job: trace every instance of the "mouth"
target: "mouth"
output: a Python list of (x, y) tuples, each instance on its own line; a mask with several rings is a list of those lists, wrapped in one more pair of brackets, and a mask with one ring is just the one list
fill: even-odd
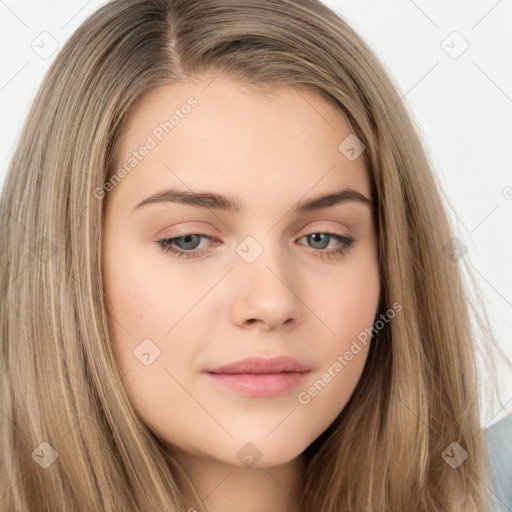
[(291, 358), (284, 356), (268, 359), (257, 357), (251, 357), (204, 372), (206, 376), (217, 385), (225, 389), (229, 389), (237, 393), (255, 397), (272, 397), (282, 395), (299, 386), (311, 371), (308, 367)]

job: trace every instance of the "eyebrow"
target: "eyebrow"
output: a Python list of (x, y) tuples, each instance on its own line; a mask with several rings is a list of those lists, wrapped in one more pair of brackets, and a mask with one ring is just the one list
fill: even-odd
[[(159, 192), (146, 198), (138, 203), (132, 210), (132, 213), (146, 205), (164, 203), (178, 203), (190, 205), (197, 207), (219, 210), (236, 213), (245, 211), (240, 201), (234, 198), (221, 194), (210, 192), (202, 192), (182, 191), (170, 188)], [(348, 202), (355, 202), (368, 205), (373, 209), (375, 205), (374, 201), (355, 190), (350, 188), (345, 188), (340, 191), (314, 197), (297, 203), (294, 210), (299, 213), (309, 212), (330, 207)]]

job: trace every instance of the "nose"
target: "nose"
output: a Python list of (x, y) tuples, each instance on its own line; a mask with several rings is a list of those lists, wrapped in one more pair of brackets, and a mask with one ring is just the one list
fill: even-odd
[(251, 263), (241, 260), (237, 262), (235, 271), (231, 275), (230, 289), (232, 290), (230, 312), (233, 323), (243, 328), (260, 328), (266, 330), (272, 330), (281, 328), (290, 329), (298, 324), (303, 304), (300, 298), (297, 275), (290, 261), (286, 262), (284, 253), (277, 247), (273, 249), (265, 248), (261, 256)]

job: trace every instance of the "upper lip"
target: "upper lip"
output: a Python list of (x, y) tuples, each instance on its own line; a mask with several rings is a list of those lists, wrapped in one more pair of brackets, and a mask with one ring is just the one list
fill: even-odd
[(287, 356), (280, 356), (268, 359), (268, 358), (253, 356), (233, 362), (217, 368), (206, 371), (209, 373), (219, 373), (232, 374), (236, 373), (245, 374), (267, 374), (285, 372), (306, 372), (311, 369), (292, 358)]

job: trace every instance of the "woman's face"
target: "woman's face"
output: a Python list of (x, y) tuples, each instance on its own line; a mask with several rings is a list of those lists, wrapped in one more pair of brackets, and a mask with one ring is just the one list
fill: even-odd
[[(104, 270), (114, 348), (126, 388), (136, 410), (153, 432), (185, 453), (234, 465), (269, 467), (293, 460), (327, 428), (346, 405), (361, 375), (370, 348), (356, 337), (373, 326), (380, 293), (376, 235), (371, 206), (350, 196), (310, 203), (314, 199), (350, 189), (370, 199), (370, 182), (362, 155), (343, 117), (322, 98), (304, 90), (283, 87), (270, 96), (258, 95), (239, 83), (218, 78), (209, 84), (200, 80), (154, 89), (135, 105), (124, 128), (113, 172), (118, 178), (105, 188)], [(219, 367), (251, 357), (270, 359), (283, 356), (297, 360), (303, 371), (288, 366), (248, 366), (220, 371)]]

